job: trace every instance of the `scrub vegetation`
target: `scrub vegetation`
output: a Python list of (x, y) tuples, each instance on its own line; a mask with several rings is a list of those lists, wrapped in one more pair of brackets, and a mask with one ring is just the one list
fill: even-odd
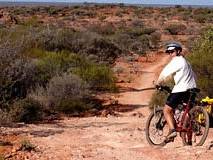
[[(191, 38), (197, 38), (200, 34), (203, 28), (212, 24), (213, 16), (213, 10), (206, 8), (184, 8), (180, 6), (176, 6), (172, 8), (157, 8), (117, 5), (88, 5), (79, 6), (32, 6), (28, 7), (24, 6), (0, 8), (0, 115), (0, 123), (6, 123), (13, 121), (24, 122), (29, 123), (43, 119), (48, 116), (64, 114), (79, 116), (82, 113), (91, 109), (97, 110), (102, 108), (100, 100), (95, 99), (100, 92), (115, 92), (118, 90), (116, 86), (116, 78), (113, 73), (112, 68), (117, 58), (134, 53), (143, 56), (160, 49), (164, 44), (161, 37), (167, 35), (175, 37), (181, 35), (188, 36), (182, 41), (184, 45), (189, 44), (187, 40)], [(199, 77), (199, 86), (203, 90), (203, 94), (213, 95), (211, 88), (212, 82), (212, 63), (210, 54), (212, 53), (212, 27), (197, 40), (192, 49), (193, 53), (189, 57), (192, 64)]]

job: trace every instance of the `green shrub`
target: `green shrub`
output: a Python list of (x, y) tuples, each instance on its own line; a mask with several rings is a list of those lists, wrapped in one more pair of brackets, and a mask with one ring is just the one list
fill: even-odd
[(43, 86), (53, 77), (57, 75), (59, 75), (65, 72), (68, 72), (77, 68), (78, 68), (87, 63), (88, 60), (82, 56), (68, 52), (69, 51), (55, 52), (50, 52), (37, 49), (35, 49), (33, 55), (39, 57), (39, 59), (35, 62), (36, 66), (35, 73), (36, 71), (36, 76), (34, 81)]
[(114, 82), (114, 78), (112, 72), (109, 67), (105, 66), (106, 65), (96, 64), (91, 62), (87, 59), (83, 57), (76, 54), (73, 54), (65, 51), (56, 53), (57, 52), (47, 52), (36, 50), (36, 55), (41, 57), (40, 58), (36, 63), (36, 67), (37, 67), (35, 71), (36, 72), (36, 76), (34, 80), (37, 84), (44, 86), (53, 77), (62, 73), (67, 72), (71, 72), (78, 75), (84, 80), (88, 82), (88, 83), (92, 85), (92, 88), (104, 90), (113, 90), (114, 86), (115, 86)]
[(213, 28), (211, 27), (210, 27), (203, 33), (199, 40), (195, 41), (195, 44), (192, 50), (192, 54), (189, 55), (189, 59), (197, 76), (198, 81), (197, 79), (198, 86), (202, 91), (202, 95), (204, 96), (208, 96), (213, 97), (213, 91), (211, 86), (213, 86), (213, 74), (212, 76), (213, 70), (213, 60), (212, 56), (213, 50), (212, 45), (213, 47)]
[(48, 52), (44, 50), (37, 48), (32, 48), (30, 49), (24, 53), (24, 57), (25, 56), (29, 58), (36, 59), (41, 59), (47, 56), (48, 54)]
[(154, 28), (133, 28), (135, 29), (128, 28), (126, 32), (128, 34), (132, 36), (133, 38), (136, 37), (147, 34), (148, 35), (149, 35), (157, 30)]
[(84, 63), (86, 64), (82, 65), (73, 72), (78, 75), (84, 80), (91, 85), (91, 89), (96, 90), (105, 90), (114, 91), (116, 90), (115, 81), (115, 77), (114, 77), (112, 72), (110, 68), (104, 65), (98, 65), (91, 63)]
[(29, 140), (22, 140), (21, 143), (21, 150), (24, 151), (30, 151), (34, 150), (35, 151), (36, 146), (32, 144)]

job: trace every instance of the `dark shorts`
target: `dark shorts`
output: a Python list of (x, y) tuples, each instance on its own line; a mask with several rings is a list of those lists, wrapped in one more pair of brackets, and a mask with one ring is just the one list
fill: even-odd
[(179, 105), (177, 104), (187, 103), (189, 99), (190, 95), (190, 93), (186, 91), (186, 92), (171, 93), (168, 97), (167, 100), (166, 104), (172, 108), (174, 109)]

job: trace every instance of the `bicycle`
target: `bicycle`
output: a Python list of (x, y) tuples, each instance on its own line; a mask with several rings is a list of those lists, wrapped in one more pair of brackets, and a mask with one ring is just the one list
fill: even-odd
[[(201, 91), (200, 90), (196, 88), (188, 90), (190, 93), (190, 99), (189, 97), (188, 103), (182, 103), (182, 101), (175, 110), (174, 112), (175, 126), (175, 130), (180, 133), (180, 136), (184, 145), (188, 145), (199, 146), (203, 145), (207, 137), (209, 129), (209, 118), (208, 114), (205, 109), (201, 106), (196, 106), (195, 98), (197, 94)], [(174, 138), (169, 140), (165, 137), (167, 127), (167, 124), (163, 114), (163, 110), (162, 107), (157, 107), (152, 111), (147, 120), (145, 134), (146, 132), (146, 138), (149, 144), (152, 145), (163, 146), (170, 142), (174, 142)], [(166, 86), (156, 86), (156, 89), (160, 91), (167, 91), (168, 93), (172, 92), (170, 88)]]

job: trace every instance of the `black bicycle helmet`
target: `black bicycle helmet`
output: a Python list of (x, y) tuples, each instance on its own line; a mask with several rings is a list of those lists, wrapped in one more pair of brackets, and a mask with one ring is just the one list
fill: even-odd
[(166, 47), (166, 51), (164, 52), (168, 53), (173, 50), (176, 50), (181, 52), (182, 51), (182, 47), (179, 43), (173, 42), (174, 43), (169, 43)]

